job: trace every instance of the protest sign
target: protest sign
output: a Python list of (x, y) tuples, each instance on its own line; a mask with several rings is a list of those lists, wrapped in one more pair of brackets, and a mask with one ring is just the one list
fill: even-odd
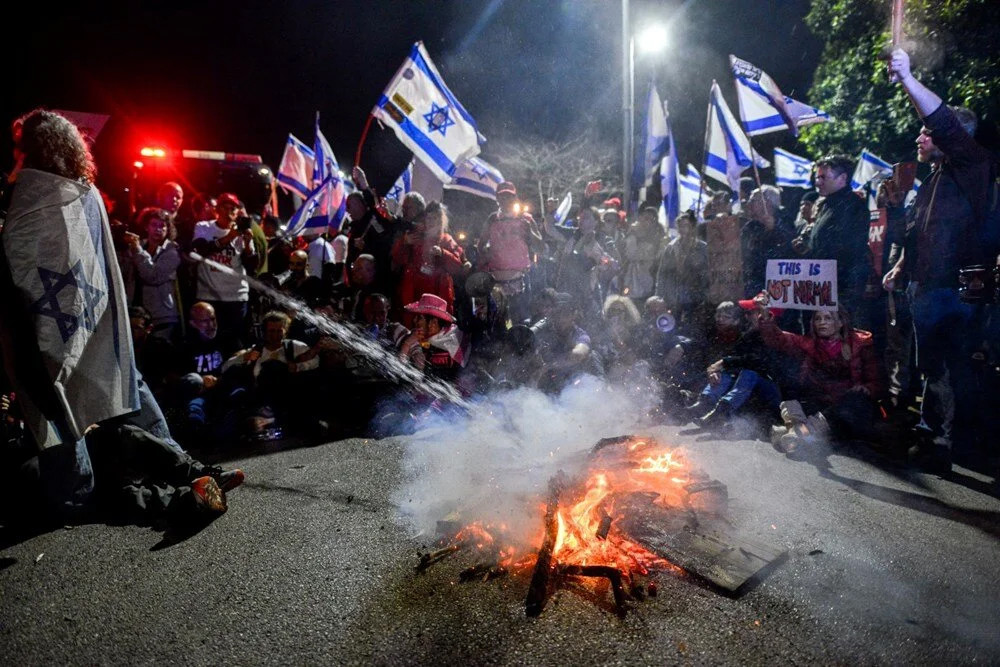
[(767, 261), (765, 289), (770, 299), (769, 305), (778, 308), (808, 310), (830, 310), (838, 308), (837, 279), (837, 260), (778, 259)]

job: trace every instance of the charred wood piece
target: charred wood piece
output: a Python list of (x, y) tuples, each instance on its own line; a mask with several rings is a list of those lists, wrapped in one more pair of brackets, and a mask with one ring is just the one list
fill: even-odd
[(549, 480), (549, 492), (544, 519), (545, 534), (539, 551), (529, 587), (525, 603), (525, 609), (527, 617), (537, 617), (544, 608), (549, 593), (549, 578), (552, 567), (552, 553), (558, 537), (558, 508), (560, 495), (565, 484), (565, 474), (560, 470), (555, 476)]
[(466, 582), (478, 579), (484, 582), (506, 575), (508, 572), (506, 568), (496, 563), (478, 563), (461, 571), (459, 577), (459, 582)]
[(595, 535), (599, 539), (606, 540), (612, 523), (612, 517), (604, 512)]
[(561, 565), (557, 568), (558, 574), (565, 576), (600, 577), (606, 578), (610, 582), (618, 615), (624, 617), (626, 613), (626, 594), (623, 584), (621, 571), (611, 566), (589, 565)]
[(429, 567), (439, 561), (444, 559), (462, 549), (466, 545), (463, 543), (455, 543), (434, 551), (427, 553), (421, 555), (418, 564), (413, 568), (417, 573), (421, 573)]

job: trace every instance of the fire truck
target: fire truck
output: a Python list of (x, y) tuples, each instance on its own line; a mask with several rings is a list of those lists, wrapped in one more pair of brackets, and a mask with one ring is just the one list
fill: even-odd
[(179, 183), (184, 190), (186, 206), (199, 194), (213, 197), (223, 192), (234, 192), (245, 205), (250, 214), (260, 214), (269, 203), (273, 211), (277, 211), (274, 174), (270, 167), (264, 163), (260, 155), (207, 150), (173, 149), (159, 145), (147, 145), (139, 149), (132, 162), (132, 176), (127, 189), (127, 203), (132, 212), (156, 203), (156, 191), (164, 182), (173, 181)]

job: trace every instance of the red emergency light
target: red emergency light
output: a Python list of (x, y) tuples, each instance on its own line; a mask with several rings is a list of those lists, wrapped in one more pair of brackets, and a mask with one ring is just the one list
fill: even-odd
[(163, 158), (167, 156), (167, 153), (165, 149), (161, 147), (153, 147), (147, 146), (141, 148), (140, 153), (141, 156), (146, 157)]

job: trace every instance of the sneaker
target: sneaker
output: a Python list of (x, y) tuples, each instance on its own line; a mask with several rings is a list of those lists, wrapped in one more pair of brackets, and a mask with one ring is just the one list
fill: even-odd
[(223, 492), (228, 492), (238, 487), (244, 483), (245, 479), (245, 475), (241, 469), (224, 470), (216, 466), (204, 466), (202, 469), (202, 475), (211, 477), (216, 482)]
[(222, 514), (226, 512), (227, 506), (225, 495), (223, 491), (213, 477), (207, 475), (197, 478), (191, 482), (192, 495), (197, 508), (204, 513), (213, 514)]
[(711, 428), (722, 425), (730, 420), (732, 411), (728, 403), (724, 401), (720, 401), (714, 408), (702, 416), (693, 420), (702, 428)]

